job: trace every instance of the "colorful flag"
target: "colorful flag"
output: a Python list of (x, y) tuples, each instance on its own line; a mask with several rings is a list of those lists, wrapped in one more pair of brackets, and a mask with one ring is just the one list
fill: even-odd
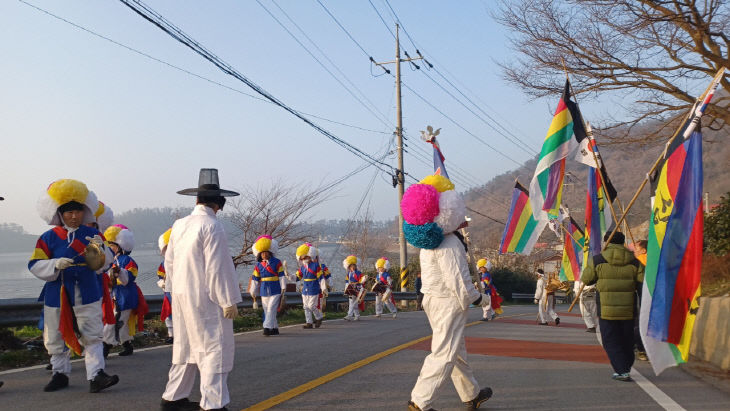
[(547, 218), (536, 219), (533, 214), (527, 189), (516, 180), (509, 212), (499, 250), (500, 254), (511, 252), (521, 253), (526, 255), (530, 253), (540, 235), (543, 231), (548, 222)]
[(602, 245), (602, 239), (607, 230), (612, 226), (613, 222), (610, 210), (607, 207), (607, 196), (596, 168), (589, 168), (588, 175), (585, 216), (585, 233), (588, 240), (585, 255), (590, 257), (600, 254)]
[(702, 134), (698, 131), (665, 155), (664, 162), (656, 179), (655, 200), (649, 225), (647, 260), (640, 317), (640, 328), (643, 341), (656, 375), (667, 368), (687, 361), (691, 336), (698, 307), (697, 299), (700, 294), (700, 279), (703, 239), (702, 168)]
[(426, 131), (421, 131), (422, 135), (422, 139), (433, 146), (433, 153), (434, 171), (441, 170), (441, 175), (449, 179), (449, 177), (444, 164), (445, 158), (435, 137), (440, 133), (440, 129), (438, 129), (434, 132), (432, 127), (428, 126)]
[(702, 168), (702, 132), (694, 132), (724, 74), (725, 68), (721, 68), (706, 91), (701, 102), (696, 104), (667, 147), (660, 163), (651, 177), (653, 197), (647, 248), (647, 263), (643, 285), (640, 315), (640, 333), (653, 368), (657, 375), (667, 368), (687, 361), (691, 337), (698, 308), (703, 239)]
[(62, 283), (60, 293), (60, 307), (59, 330), (63, 340), (68, 347), (77, 355), (81, 355), (82, 349), (78, 337), (80, 334), (76, 317), (71, 304), (71, 299), (62, 280)]
[(576, 222), (571, 216), (569, 225), (565, 234), (562, 262), (560, 273), (560, 281), (579, 281), (581, 275), (583, 256), (584, 234)]
[(541, 151), (535, 173), (530, 185), (529, 193), (534, 217), (537, 219), (546, 214), (553, 216), (557, 216), (562, 197), (563, 181), (565, 169), (565, 158), (579, 148), (586, 135), (581, 115), (575, 102), (570, 100), (570, 82), (566, 80), (564, 91), (559, 102)]

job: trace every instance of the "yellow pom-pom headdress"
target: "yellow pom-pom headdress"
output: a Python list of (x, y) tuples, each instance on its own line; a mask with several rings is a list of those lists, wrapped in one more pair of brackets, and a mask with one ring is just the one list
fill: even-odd
[(166, 248), (169, 243), (171, 231), (171, 228), (170, 228), (160, 235), (158, 239), (158, 247), (160, 251), (161, 254), (165, 254)]
[(343, 266), (345, 270), (349, 270), (349, 266), (353, 264), (357, 265), (359, 262), (357, 257), (353, 255), (351, 255), (346, 257), (343, 261)]
[(252, 247), (252, 252), (257, 259), (261, 252), (268, 251), (275, 255), (278, 251), (278, 242), (269, 235), (262, 235), (257, 238), (254, 243)]
[(476, 266), (477, 264), (477, 269), (484, 267), (489, 271), (492, 267), (492, 263), (488, 260), (483, 258), (479, 260), (478, 260)]
[(313, 259), (318, 256), (318, 250), (310, 243), (304, 243), (297, 248), (296, 253), (296, 259), (300, 259), (306, 256), (308, 256)]
[(375, 269), (384, 268), (386, 271), (390, 269), (390, 263), (389, 259), (385, 257), (380, 257), (375, 263)]
[(134, 246), (134, 236), (131, 230), (127, 227), (120, 224), (116, 224), (111, 226), (104, 231), (104, 236), (108, 242), (118, 244), (123, 251), (128, 253), (131, 252)]
[(455, 187), (453, 183), (447, 178), (439, 174), (434, 174), (426, 177), (421, 180), (418, 184), (426, 184), (434, 187), (438, 192), (442, 193), (446, 191), (453, 190)]
[(37, 210), (41, 218), (47, 223), (51, 225), (63, 225), (58, 209), (65, 204), (72, 202), (76, 202), (82, 204), (84, 211), (84, 216), (82, 224), (87, 224), (95, 222), (94, 212), (98, 207), (98, 201), (95, 194), (88, 190), (87, 186), (81, 181), (70, 179), (61, 179), (53, 182), (48, 187), (41, 195), (37, 203)]
[(112, 209), (105, 204), (101, 201), (98, 201), (98, 206), (94, 214), (97, 223), (100, 231), (103, 232), (109, 227), (113, 224), (114, 215)]

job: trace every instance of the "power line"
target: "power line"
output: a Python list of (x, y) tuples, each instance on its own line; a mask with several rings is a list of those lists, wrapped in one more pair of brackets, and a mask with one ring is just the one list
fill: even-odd
[[(371, 56), (354, 37), (340, 22), (328, 8), (319, 0), (317, 0), (324, 10), (337, 25), (356, 45), (363, 53), (366, 56), (373, 61)], [(445, 114), (427, 101), (421, 96), (404, 83), (405, 86), (430, 106), (443, 115), (448, 118)], [(515, 160), (508, 157), (504, 154), (500, 152), (490, 145), (477, 137), (470, 133), (473, 136), (486, 145), (506, 158), (508, 158), (520, 166)], [(449, 118), (453, 123), (469, 133), (469, 132), (459, 125), (456, 122)], [(379, 13), (378, 14), (388, 29), (390, 29), (384, 21)], [(370, 1), (371, 6), (377, 11), (377, 10)], [(404, 133), (404, 137), (408, 137)], [(387, 73), (392, 75), (390, 72)]]
[(465, 128), (459, 123), (449, 116), (426, 99), (405, 83), (403, 83), (403, 86), (429, 106), (440, 114), (445, 118), (461, 129), (475, 139), (499, 154), (519, 166), (523, 165), (518, 162), (518, 161), (502, 152), (484, 140)]
[(369, 162), (378, 168), (391, 174), (395, 174), (395, 168), (377, 159), (339, 137), (326, 130), (284, 103), (227, 64), (158, 13), (138, 0), (119, 0), (125, 5), (143, 18), (159, 28), (176, 40), (189, 48), (213, 64), (225, 73), (241, 81), (257, 93), (298, 118), (332, 141), (364, 160)]
[(373, 1), (369, 0), (368, 1), (386, 28), (394, 39), (396, 38), (395, 34), (393, 32), (382, 16), (379, 11), (376, 7), (372, 2)]
[[(485, 112), (477, 105), (457, 87), (437, 70), (433, 66), (425, 57), (423, 61), (451, 86), (455, 90), (460, 94), (483, 114), (498, 126), (513, 137), (516, 141), (507, 136), (493, 125), (485, 120), (450, 92), (424, 71), (421, 72), (428, 77), (435, 84), (465, 108), (473, 114), (488, 126), (528, 154), (533, 155), (537, 154), (532, 147), (527, 144), (502, 125), (495, 119)], [(402, 22), (390, 4), (388, 0), (383, 0), (390, 10), (394, 19), (401, 27), (409, 39), (419, 56), (423, 57), (413, 39), (403, 26)]]
[[(245, 92), (239, 89), (234, 88), (178, 66), (146, 53), (80, 25), (65, 18), (23, 0), (18, 1), (22, 3), (58, 20), (68, 24), (80, 30), (144, 57), (199, 79), (245, 96), (269, 104), (273, 104), (271, 101)], [(304, 115), (335, 124), (363, 131), (381, 134), (391, 134), (391, 132), (385, 132), (366, 128), (359, 126), (338, 121), (302, 111), (297, 111)]]
[(404, 32), (408, 38), (412, 45), (418, 55), (422, 55), (421, 54), (418, 49), (418, 48), (412, 38), (391, 6), (388, 0), (384, 0), (385, 3), (389, 9), (393, 16), (395, 21), (399, 24), (401, 28)]
[(503, 133), (499, 130), (493, 125), (471, 109), (471, 108), (464, 103), (434, 79), (430, 75), (424, 71), (421, 71), (424, 75), (443, 91), (446, 93), (476, 117), (493, 130), (515, 145), (517, 147), (529, 155), (533, 155), (537, 153), (531, 151), (531, 149), (525, 149), (524, 144), (520, 145), (519, 143)]
[[(354, 92), (347, 86), (325, 65), (270, 11), (260, 0), (256, 0), (259, 5), (304, 49), (308, 54), (356, 100), (374, 116), (380, 121), (386, 123), (383, 119), (377, 115), (384, 116), (381, 112), (375, 113), (372, 108), (365, 104), (360, 97), (356, 96)], [(285, 16), (324, 57), (357, 92), (373, 107), (376, 106), (367, 97), (342, 71), (317, 45), (274, 0), (273, 3)]]
[[(528, 154), (537, 154), (532, 147), (519, 137), (514, 134), (507, 128), (502, 125), (499, 121), (495, 119), (483, 110), (480, 106), (475, 103), (467, 96), (447, 78), (437, 69), (435, 67), (431, 67), (437, 74), (468, 101), (478, 110), (493, 122), (513, 137), (522, 144), (522, 146), (528, 149)], [(503, 134), (501, 133), (495, 129), (498, 133)]]
[(320, 0), (316, 0), (325, 11), (345, 33), (357, 46), (363, 53), (367, 57), (372, 61), (373, 59), (365, 50), (360, 44), (345, 28), (329, 10)]

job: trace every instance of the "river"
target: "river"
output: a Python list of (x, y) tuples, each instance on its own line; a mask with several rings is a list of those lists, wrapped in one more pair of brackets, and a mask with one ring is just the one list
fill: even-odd
[[(6, 253), (0, 252), (0, 299), (21, 298), (37, 298), (43, 286), (43, 282), (32, 275), (27, 268), (28, 260), (32, 250), (25, 253)], [(145, 295), (161, 294), (161, 290), (156, 285), (157, 280), (156, 271), (162, 259), (157, 249), (137, 249), (131, 254), (139, 268), (137, 279), (138, 284)], [(331, 270), (336, 289), (340, 291), (344, 288), (345, 273), (340, 264), (346, 255), (345, 247), (337, 247), (337, 244), (322, 244), (320, 248), (320, 256)], [(279, 251), (279, 258), (288, 261), (288, 266), (292, 274), (296, 267), (294, 248), (290, 247)], [(239, 266), (237, 270), (240, 282), (247, 285), (253, 267), (247, 266)]]

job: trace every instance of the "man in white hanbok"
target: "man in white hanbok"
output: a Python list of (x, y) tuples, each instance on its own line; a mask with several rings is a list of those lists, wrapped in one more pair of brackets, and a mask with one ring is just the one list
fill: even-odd
[(536, 285), (536, 290), (533, 303), (538, 304), (538, 309), (539, 325), (548, 325), (549, 318), (550, 319), (555, 322), (555, 325), (559, 325), (560, 319), (558, 315), (554, 310), (554, 293), (548, 291), (547, 286), (549, 280), (542, 269), (537, 269), (537, 275), (538, 279)]
[(404, 229), (407, 241), (420, 249), (422, 291), (424, 295), (423, 306), (432, 329), (431, 352), (425, 359), (417, 381), (411, 393), (408, 409), (412, 411), (430, 410), (440, 386), (450, 377), (462, 402), (468, 410), (476, 409), (493, 395), (490, 387), (480, 388), (467, 361), (464, 334), (470, 304), (481, 306), (489, 301), (487, 296), (479, 293), (473, 285), (466, 259), (466, 248), (456, 230), (466, 225), (464, 201), (449, 180), (437, 174), (426, 178), (419, 183), (411, 186), (404, 195), (401, 206), (405, 222)]
[(574, 291), (576, 294), (580, 291), (582, 285), (582, 291), (580, 295), (580, 310), (585, 324), (587, 328), (585, 332), (595, 333), (598, 325), (598, 317), (596, 301), (596, 292), (595, 285), (587, 286), (583, 286), (582, 281), (575, 281), (574, 286)]
[(224, 409), (230, 401), (226, 378), (233, 367), (235, 346), (232, 320), (237, 314), (237, 305), (242, 299), (237, 284), (237, 278), (228, 245), (226, 234), (222, 225), (216, 218), (216, 213), (222, 209), (225, 203), (225, 197), (239, 195), (235, 192), (219, 189), (217, 169), (200, 169), (199, 187), (178, 191), (179, 195), (197, 195), (197, 203), (191, 215), (178, 220), (173, 225), (165, 258), (166, 277), (165, 291), (172, 293), (172, 310), (176, 326), (169, 380), (162, 396), (161, 410), (198, 409), (198, 404), (188, 401), (196, 376), (196, 370), (200, 372), (201, 410)]

